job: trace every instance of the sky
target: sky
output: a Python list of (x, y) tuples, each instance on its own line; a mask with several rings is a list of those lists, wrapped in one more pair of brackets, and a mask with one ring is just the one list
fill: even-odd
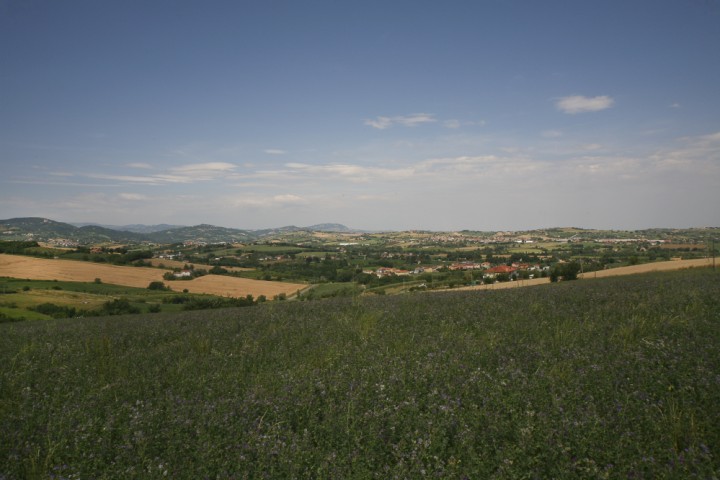
[(0, 218), (34, 216), (69, 222), (112, 224), (204, 224), (251, 229), (333, 222), (368, 230), (517, 230), (567, 226), (607, 229), (720, 226), (720, 0), (410, 0), (317, 1), (113, 0), (0, 0)]

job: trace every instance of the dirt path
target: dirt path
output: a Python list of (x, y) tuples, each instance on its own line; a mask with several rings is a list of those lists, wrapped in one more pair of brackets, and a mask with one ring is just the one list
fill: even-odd
[[(145, 288), (153, 281), (163, 281), (163, 274), (167, 271), (159, 268), (118, 266), (79, 261), (52, 259), (45, 259), (14, 255), (0, 254), (0, 276), (25, 279), (92, 282), (99, 277), (103, 283)], [(165, 281), (166, 285), (177, 291), (187, 290), (192, 293), (204, 293), (223, 296), (244, 297), (250, 294), (256, 297), (264, 295), (269, 299), (281, 293), (290, 295), (307, 287), (308, 285), (283, 282), (274, 282), (215, 275), (207, 275), (192, 280), (182, 281)]]
[[(613, 268), (605, 270), (580, 274), (578, 278), (585, 279), (602, 278), (614, 276), (630, 275), (655, 271), (663, 271), (678, 270), (687, 268), (712, 266), (712, 259), (708, 258), (703, 259), (681, 260), (672, 261), (656, 262), (646, 264), (631, 266)], [(466, 287), (461, 287), (453, 290), (490, 290), (510, 288), (517, 288), (550, 283), (549, 277), (526, 280), (521, 280), (510, 282), (504, 282), (487, 285), (481, 285)]]

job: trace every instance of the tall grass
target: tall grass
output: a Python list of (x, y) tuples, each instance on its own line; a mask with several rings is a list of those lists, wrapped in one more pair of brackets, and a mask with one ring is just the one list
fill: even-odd
[(720, 473), (720, 276), (699, 270), (567, 283), (506, 291), (456, 292), (266, 304), (250, 308), (106, 318), (0, 324), (0, 479), (29, 478), (578, 478), (717, 478)]

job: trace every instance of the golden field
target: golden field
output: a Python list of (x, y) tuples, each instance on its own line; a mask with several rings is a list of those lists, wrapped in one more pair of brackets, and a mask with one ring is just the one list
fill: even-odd
[(263, 295), (270, 298), (281, 293), (289, 295), (307, 287), (307, 285), (284, 282), (274, 282), (215, 275), (208, 275), (191, 280), (175, 281), (164, 281), (162, 275), (168, 270), (146, 267), (132, 267), (108, 265), (79, 261), (52, 259), (43, 259), (16, 255), (0, 254), (0, 276), (24, 279), (93, 282), (97, 277), (104, 283), (143, 288), (147, 287), (152, 281), (163, 281), (172, 289), (178, 291), (186, 289), (190, 292), (237, 297), (244, 297), (250, 294), (256, 297)]
[[(708, 258), (701, 259), (679, 260), (649, 263), (645, 264), (613, 268), (594, 272), (590, 272), (578, 275), (578, 278), (585, 279), (601, 278), (613, 276), (629, 275), (657, 271), (662, 271), (677, 270), (698, 267), (706, 267), (712, 265), (712, 259)], [(550, 277), (539, 278), (509, 282), (503, 282), (487, 285), (480, 285), (468, 287), (460, 287), (455, 290), (478, 290), (516, 288), (536, 285), (550, 283)]]

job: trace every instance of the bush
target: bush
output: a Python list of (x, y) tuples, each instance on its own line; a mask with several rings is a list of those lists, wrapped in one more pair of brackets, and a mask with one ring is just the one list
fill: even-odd
[(42, 314), (47, 315), (53, 318), (69, 318), (77, 316), (79, 312), (74, 307), (60, 306), (48, 302), (36, 306), (31, 309)]
[(101, 315), (112, 315), (133, 314), (140, 313), (140, 309), (132, 305), (127, 298), (122, 298), (118, 299), (115, 299), (111, 301), (105, 302), (98, 313)]
[(153, 281), (148, 285), (147, 289), (151, 290), (162, 291), (169, 290), (169, 286), (168, 288), (162, 281)]

